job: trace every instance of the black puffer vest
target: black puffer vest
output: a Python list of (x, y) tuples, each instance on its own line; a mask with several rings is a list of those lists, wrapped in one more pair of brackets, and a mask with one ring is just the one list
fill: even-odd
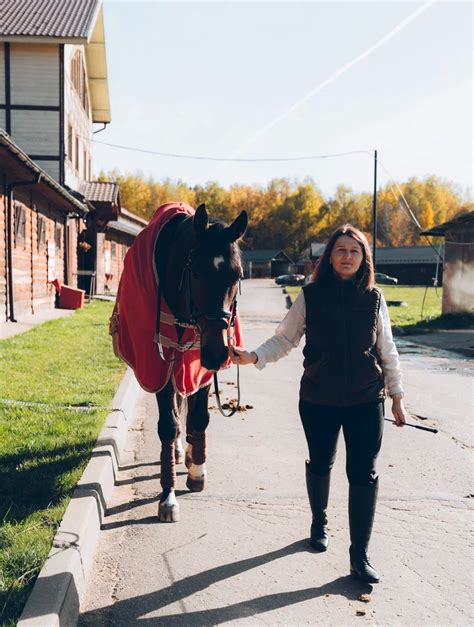
[(304, 374), (301, 381), (300, 394), (301, 400), (315, 404), (337, 406), (347, 406), (382, 400), (385, 396), (383, 373), (376, 350), (376, 332), (381, 296), (380, 291), (376, 288), (360, 291), (352, 281), (333, 280), (330, 285), (309, 284), (303, 288), (306, 306), (306, 344), (304, 350)]

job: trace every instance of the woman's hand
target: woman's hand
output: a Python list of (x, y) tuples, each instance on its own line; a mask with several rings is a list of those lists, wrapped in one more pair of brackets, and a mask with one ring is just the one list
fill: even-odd
[(229, 355), (232, 363), (240, 365), (256, 364), (258, 359), (255, 352), (249, 352), (239, 348), (235, 347), (229, 347)]
[(403, 401), (403, 396), (400, 394), (395, 394), (392, 398), (392, 413), (394, 417), (397, 426), (404, 426), (407, 420), (407, 413)]

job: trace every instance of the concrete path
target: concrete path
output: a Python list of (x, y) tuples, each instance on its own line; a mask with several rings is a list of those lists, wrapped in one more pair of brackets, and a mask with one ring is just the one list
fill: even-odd
[[(310, 519), (304, 482), (305, 441), (297, 412), (298, 383), (302, 372), (302, 349), (296, 349), (286, 358), (261, 372), (250, 366), (241, 369), (242, 400), (255, 408), (227, 419), (212, 411), (209, 433), (208, 490), (197, 495), (186, 492), (184, 465), (180, 471), (178, 491), (181, 505), (181, 523), (167, 524), (157, 522), (157, 499), (160, 491), (155, 399), (148, 394), (136, 415), (110, 509), (102, 527), (100, 543), (80, 619), (80, 625), (198, 625), (235, 624), (300, 625), (304, 624), (345, 625), (354, 623), (392, 625), (466, 625), (473, 622), (470, 581), (472, 554), (468, 548), (472, 515), (471, 455), (472, 373), (465, 360), (409, 353), (405, 355), (407, 402), (410, 410), (441, 430), (435, 435), (409, 428), (399, 429), (387, 423), (379, 465), (381, 492), (371, 550), (373, 561), (383, 574), (383, 582), (373, 587), (355, 582), (348, 575), (347, 483), (344, 471), (344, 452), (341, 444), (333, 477), (329, 511), (331, 544), (325, 555), (309, 551), (307, 541)], [(271, 281), (244, 281), (240, 307), (248, 347), (252, 348), (268, 337), (285, 312), (284, 296)], [(224, 398), (235, 397), (235, 371), (221, 376)], [(369, 603), (359, 600), (359, 595), (369, 593)]]
[(0, 323), (0, 339), (5, 339), (27, 331), (38, 325), (42, 324), (48, 321), (68, 316), (74, 313), (74, 310), (67, 310), (63, 309), (49, 308), (40, 311), (34, 314), (26, 314), (17, 316), (17, 322), (13, 322), (9, 321)]

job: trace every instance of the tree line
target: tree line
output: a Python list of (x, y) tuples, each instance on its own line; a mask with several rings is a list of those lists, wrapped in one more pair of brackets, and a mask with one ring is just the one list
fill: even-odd
[[(191, 186), (180, 180), (174, 181), (167, 179), (160, 181), (145, 177), (139, 173), (131, 174), (114, 170), (100, 173), (98, 180), (119, 182), (122, 207), (142, 217), (149, 219), (159, 205), (172, 201), (185, 202), (195, 207), (204, 201), (211, 214), (229, 223), (244, 209), (248, 212), (250, 220), (244, 243), (246, 249), (282, 249), (295, 259), (313, 242), (323, 242), (340, 224), (349, 222), (364, 232), (371, 241), (373, 197), (371, 193), (356, 192), (346, 185), (339, 185), (334, 195), (325, 198), (313, 179), (309, 178), (299, 181), (292, 181), (286, 178), (276, 178), (264, 185), (233, 184), (227, 189), (215, 182)], [(474, 208), (474, 204), (466, 199), (459, 188), (452, 183), (434, 176), (429, 176), (421, 180), (414, 177), (398, 185), (388, 184), (378, 190), (377, 246), (423, 245), (427, 241), (420, 237), (418, 228), (409, 216), (410, 208), (424, 230)]]

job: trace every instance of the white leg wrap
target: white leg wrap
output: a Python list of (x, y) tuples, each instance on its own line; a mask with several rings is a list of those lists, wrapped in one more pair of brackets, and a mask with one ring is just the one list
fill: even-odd
[(188, 471), (188, 476), (192, 477), (194, 479), (203, 479), (205, 478), (207, 473), (205, 464), (198, 465), (193, 463), (189, 468)]
[(185, 459), (185, 453), (184, 449), (183, 444), (180, 438), (178, 436), (175, 441), (175, 462), (178, 463), (183, 463)]

